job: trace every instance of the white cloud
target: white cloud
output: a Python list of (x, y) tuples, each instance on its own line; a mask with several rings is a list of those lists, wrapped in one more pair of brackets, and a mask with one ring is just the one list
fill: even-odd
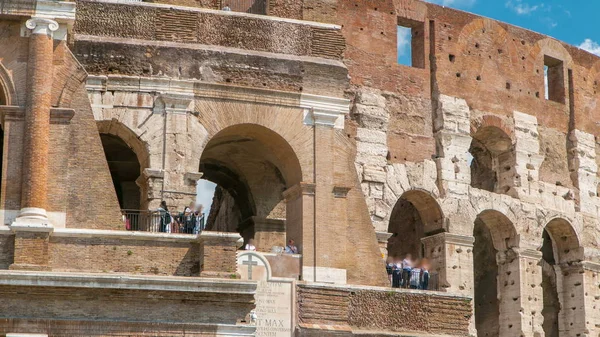
[(546, 6), (544, 4), (532, 5), (525, 3), (524, 4), (522, 0), (518, 0), (512, 1), (513, 0), (508, 0), (506, 3), (506, 7), (514, 11), (516, 14), (521, 15), (528, 15), (540, 9), (542, 9)]
[(600, 56), (600, 44), (588, 38), (583, 41), (578, 47), (593, 54)]
[(410, 28), (406, 28), (404, 27), (398, 26), (397, 33), (397, 54), (399, 59), (407, 54), (411, 40), (411, 32)]
[(428, 2), (444, 6), (460, 8), (464, 8), (473, 6), (476, 2), (478, 0), (425, 0), (428, 1)]

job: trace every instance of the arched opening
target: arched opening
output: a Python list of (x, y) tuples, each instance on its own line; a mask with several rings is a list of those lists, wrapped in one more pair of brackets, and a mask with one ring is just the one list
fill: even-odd
[(430, 195), (424, 191), (413, 190), (404, 193), (397, 202), (392, 211), (388, 228), (388, 233), (393, 233), (388, 242), (388, 255), (394, 258), (401, 258), (409, 253), (414, 258), (424, 258), (425, 254), (421, 240), (425, 237), (439, 233), (444, 231), (443, 222), (443, 215), (441, 209), (435, 199)]
[(216, 134), (207, 144), (202, 154), (199, 171), (203, 173), (203, 178), (216, 184), (215, 194), (206, 225), (206, 230), (232, 231), (239, 232), (246, 240), (255, 239), (257, 250), (270, 251), (273, 246), (285, 247), (286, 231), (288, 236), (292, 235), (300, 248), (302, 237), (297, 220), (285, 222), (288, 210), (283, 197), (283, 192), (301, 181), (301, 171), (299, 162), (291, 146), (280, 135), (265, 127), (253, 124), (239, 124), (224, 129)]
[(487, 126), (478, 129), (476, 133), (472, 135), (472, 140), (469, 151), (472, 157), (471, 165), (471, 186), (491, 192), (506, 194), (510, 194), (511, 190), (514, 186), (514, 151), (511, 138), (500, 128), (492, 126)]
[[(502, 278), (506, 277), (507, 272), (502, 274), (497, 261), (498, 251), (505, 251), (515, 246), (517, 235), (513, 225), (507, 217), (499, 212), (489, 210), (481, 213), (475, 220), (473, 236), (475, 240), (473, 249), (474, 291), (474, 306), (477, 337), (493, 337), (500, 336), (500, 316), (501, 310), (498, 298), (499, 286)], [(511, 283), (507, 280), (507, 285)]]
[(542, 259), (541, 263), (542, 271), (543, 308), (542, 315), (544, 319), (543, 324), (543, 329), (546, 337), (558, 337), (558, 316), (560, 309), (560, 303), (557, 290), (557, 279), (555, 270), (556, 262), (554, 255), (553, 242), (546, 228), (543, 232)]
[(541, 263), (542, 273), (543, 307), (542, 314), (544, 318), (543, 327), (546, 336), (551, 337), (558, 337), (560, 329), (569, 328), (559, 326), (561, 310), (564, 303), (560, 299), (559, 284), (565, 284), (562, 273), (560, 269), (560, 264), (574, 261), (579, 259), (579, 242), (576, 233), (568, 221), (558, 218), (550, 221), (546, 226), (543, 232), (542, 259)]
[(0, 82), (0, 106), (3, 105), (7, 105), (8, 100), (5, 92), (3, 87), (3, 83)]
[(102, 143), (119, 203), (121, 209), (137, 210), (140, 209), (141, 197), (140, 187), (135, 183), (141, 173), (140, 164), (135, 153), (120, 137), (109, 134), (100, 133)]

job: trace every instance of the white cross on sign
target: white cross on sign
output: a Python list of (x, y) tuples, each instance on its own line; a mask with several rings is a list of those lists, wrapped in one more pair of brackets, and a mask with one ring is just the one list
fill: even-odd
[(249, 260), (242, 261), (242, 264), (248, 266), (248, 279), (251, 280), (252, 280), (252, 272), (253, 266), (258, 266), (258, 262), (257, 261), (253, 261), (253, 256), (251, 255), (247, 255), (248, 259)]

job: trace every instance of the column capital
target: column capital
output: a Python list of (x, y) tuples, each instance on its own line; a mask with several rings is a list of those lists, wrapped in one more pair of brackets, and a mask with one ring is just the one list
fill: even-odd
[(304, 109), (304, 124), (309, 125), (320, 125), (333, 128), (344, 129), (344, 116), (349, 114), (350, 106), (350, 101), (344, 98), (331, 97), (318, 95), (302, 94), (300, 100), (300, 107)]
[(301, 182), (289, 188), (283, 192), (283, 198), (287, 201), (295, 200), (296, 199), (303, 195), (314, 195), (315, 191), (316, 185), (312, 183)]
[(25, 24), (26, 28), (32, 31), (32, 34), (45, 34), (53, 38), (53, 33), (58, 30), (59, 26), (58, 22), (54, 20), (46, 18), (38, 17), (32, 17), (31, 19), (27, 20)]

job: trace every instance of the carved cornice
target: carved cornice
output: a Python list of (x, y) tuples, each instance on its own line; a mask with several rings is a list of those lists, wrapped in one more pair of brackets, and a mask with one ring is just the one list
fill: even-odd
[(194, 99), (207, 99), (242, 102), (297, 108), (304, 110), (304, 125), (320, 125), (337, 128), (344, 128), (344, 117), (349, 113), (350, 101), (344, 98), (305, 94), (272, 90), (201, 82), (197, 81), (160, 78), (114, 75), (106, 76), (88, 76), (86, 87), (88, 91), (118, 91), (160, 94), (164, 99), (165, 106), (171, 106), (172, 112), (194, 111)]
[(350, 101), (346, 99), (316, 95), (302, 94), (301, 97), (300, 106), (305, 110), (304, 123), (308, 125), (320, 125), (335, 128), (343, 128), (345, 115), (349, 115)]

